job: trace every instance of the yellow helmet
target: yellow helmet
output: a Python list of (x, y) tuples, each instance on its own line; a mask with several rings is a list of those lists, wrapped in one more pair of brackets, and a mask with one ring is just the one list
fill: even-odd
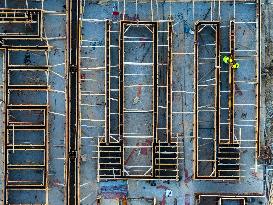
[(235, 65), (234, 63), (232, 67), (235, 69), (238, 69), (240, 67), (239, 63), (235, 63)]

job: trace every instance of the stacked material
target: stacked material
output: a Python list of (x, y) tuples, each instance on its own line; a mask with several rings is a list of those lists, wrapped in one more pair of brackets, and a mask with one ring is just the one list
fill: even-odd
[(117, 181), (113, 181), (101, 182), (100, 185), (100, 189), (102, 197), (106, 199), (112, 199), (123, 198), (127, 197), (128, 193), (128, 186), (127, 181), (124, 181), (121, 180)]

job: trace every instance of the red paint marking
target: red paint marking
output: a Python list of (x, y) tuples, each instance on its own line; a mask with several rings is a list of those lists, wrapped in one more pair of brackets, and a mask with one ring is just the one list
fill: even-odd
[(152, 141), (151, 139), (147, 139), (146, 141), (147, 145), (151, 145)]
[(189, 176), (188, 170), (186, 168), (184, 172), (185, 173), (184, 176), (185, 176), (184, 183), (187, 183), (191, 181), (192, 176)]
[(188, 178), (188, 171), (185, 167), (184, 174), (185, 172), (184, 176), (185, 174), (185, 178)]
[(256, 178), (258, 178), (256, 179), (262, 178), (260, 173), (253, 171), (252, 170), (251, 175)]
[(52, 182), (52, 184), (55, 188), (56, 187), (60, 186), (60, 181), (58, 179), (54, 179)]
[(161, 205), (165, 205), (166, 203), (166, 197), (164, 192), (163, 197), (161, 203)]
[(128, 157), (125, 161), (124, 164), (127, 164), (128, 162), (135, 153), (136, 151), (136, 149), (133, 149)]
[(190, 196), (191, 195), (187, 194), (185, 196), (185, 205), (190, 205)]
[[(143, 155), (147, 155), (148, 153), (148, 149), (146, 147), (142, 147), (141, 150), (141, 154)], [(142, 143), (142, 146), (147, 146), (147, 144), (146, 143)]]
[[(137, 148), (136, 148), (132, 150), (128, 157), (124, 162), (126, 164), (127, 164), (129, 160), (130, 160), (137, 150)], [(148, 153), (148, 148), (146, 147), (144, 147), (140, 149), (140, 153), (143, 155), (147, 155)], [(143, 143), (141, 143), (142, 146), (147, 146), (151, 145), (151, 142), (153, 142), (149, 139), (148, 139)], [(135, 145), (137, 146), (141, 145), (138, 143)]]
[(86, 74), (81, 74), (81, 79), (85, 79), (86, 78)]
[(137, 88), (137, 97), (140, 97), (142, 93), (142, 84), (139, 84)]
[(159, 185), (155, 187), (158, 189), (162, 189), (167, 190), (168, 188), (168, 187), (163, 185)]
[[(141, 147), (141, 154), (143, 155), (147, 155), (148, 153), (148, 148), (147, 147), (143, 147), (142, 149)], [(147, 140), (143, 143), (142, 144), (143, 146), (147, 146), (151, 145), (151, 140), (149, 139), (145, 139)]]
[(120, 15), (119, 14), (119, 12), (117, 11), (113, 11), (113, 15), (116, 16)]
[[(124, 164), (127, 164), (128, 162), (135, 153), (137, 150), (135, 147), (131, 152), (128, 157), (124, 162)], [(140, 144), (138, 143), (135, 145), (137, 146)]]
[[(160, 204), (163, 205), (167, 204), (166, 203), (166, 194), (164, 191), (163, 196), (163, 197)], [(167, 190), (168, 188), (168, 187), (163, 185), (159, 185), (155, 187), (158, 189), (160, 189)]]

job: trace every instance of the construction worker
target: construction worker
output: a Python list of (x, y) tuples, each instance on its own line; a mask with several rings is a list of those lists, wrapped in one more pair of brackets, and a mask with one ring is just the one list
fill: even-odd
[(223, 57), (223, 62), (227, 64), (232, 64), (233, 60), (232, 57), (226, 56)]
[(123, 195), (122, 201), (122, 205), (127, 205), (127, 198), (124, 196)]
[(233, 62), (233, 58), (231, 57), (229, 57), (229, 63), (231, 66)]
[(240, 67), (239, 63), (236, 63), (232, 65), (233, 69), (236, 70)]
[(229, 59), (231, 59), (227, 56), (224, 56), (223, 58), (223, 62), (227, 64), (229, 63)]
[(233, 69), (236, 70), (240, 67), (239, 63), (237, 63), (237, 62), (233, 60), (231, 56), (230, 57), (226, 56), (225, 55), (223, 59), (224, 63), (231, 65), (229, 66), (232, 66)]

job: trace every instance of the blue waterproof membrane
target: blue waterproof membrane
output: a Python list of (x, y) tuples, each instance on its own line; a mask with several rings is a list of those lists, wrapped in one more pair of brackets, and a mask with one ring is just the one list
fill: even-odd
[(46, 135), (45, 130), (34, 130), (28, 129), (30, 130), (24, 129), (9, 129), (8, 134), (8, 140), (9, 138), (8, 144), (13, 145), (44, 145), (45, 143), (45, 137)]
[(37, 109), (21, 110), (17, 109), (19, 110), (8, 110), (9, 116), (9, 122), (8, 120), (9, 125), (31, 125), (45, 125), (45, 110), (43, 109)]
[(45, 56), (45, 51), (34, 51), (24, 50), (14, 51), (14, 50), (9, 52), (9, 65), (17, 65), (36, 66), (42, 66), (47, 65), (47, 64)]
[(47, 85), (47, 72), (42, 70), (9, 70), (10, 77), (10, 81), (9, 84), (12, 85), (25, 85), (29, 86), (34, 85)]
[[(16, 23), (12, 25), (12, 27), (9, 25), (5, 25), (5, 27), (0, 28), (0, 36), (3, 36), (8, 35), (6, 36), (19, 34), (16, 33), (21, 33), (21, 35), (33, 36), (37, 36), (38, 34), (38, 28), (37, 24), (30, 24), (32, 28), (31, 29), (32, 33), (31, 31), (30, 33), (28, 29), (26, 29), (25, 24), (20, 23)], [(8, 26), (8, 30), (7, 28)]]
[(9, 104), (14, 105), (46, 105), (47, 103), (47, 91), (45, 90), (9, 90)]
[(44, 165), (45, 163), (44, 159), (45, 155), (45, 151), (43, 150), (8, 150), (8, 159), (9, 165), (28, 165), (32, 166), (39, 165)]
[(8, 184), (11, 185), (19, 185), (17, 186), (24, 185), (44, 185), (44, 170), (42, 169), (10, 169), (8, 172)]
[(223, 200), (223, 205), (240, 205), (241, 203), (241, 201), (239, 200)]
[(46, 192), (42, 190), (8, 190), (7, 194), (9, 203), (12, 204), (45, 204), (46, 202)]

